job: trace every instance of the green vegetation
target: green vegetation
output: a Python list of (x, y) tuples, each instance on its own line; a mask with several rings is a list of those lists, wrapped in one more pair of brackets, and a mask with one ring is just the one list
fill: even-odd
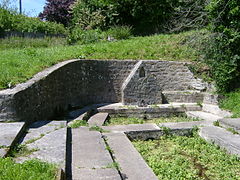
[(236, 156), (230, 155), (216, 146), (208, 143), (197, 135), (196, 131), (192, 137), (178, 136), (163, 136), (160, 140), (138, 141), (133, 142), (134, 145), (152, 169), (159, 179), (163, 180), (176, 179), (197, 179), (195, 180), (208, 179), (214, 180), (225, 179), (238, 180), (240, 173), (240, 161)]
[(227, 128), (226, 130), (232, 133), (233, 134), (240, 134), (233, 128)]
[(57, 175), (57, 169), (56, 165), (47, 163), (46, 162), (42, 162), (38, 160), (34, 160), (26, 161), (22, 164), (16, 163), (10, 158), (0, 158), (0, 180), (24, 180), (22, 179), (31, 180), (55, 180)]
[(68, 127), (73, 128), (78, 128), (82, 126), (88, 126), (87, 121), (83, 120), (75, 120), (69, 124)]
[(98, 126), (93, 126), (88, 129), (91, 131), (97, 131), (101, 133), (104, 133), (105, 131), (105, 133), (110, 131), (107, 131), (102, 128)]
[(18, 49), (33, 48), (45, 48), (58, 46), (62, 46), (67, 45), (67, 42), (65, 38), (58, 38), (54, 37), (50, 38), (51, 37), (41, 38), (35, 38), (37, 39), (29, 38), (15, 37), (11, 37), (9, 38), (1, 39), (0, 44), (0, 50), (14, 49), (14, 48)]
[(106, 125), (119, 125), (136, 124), (152, 123), (161, 124), (159, 123), (176, 122), (182, 122), (197, 121), (198, 119), (189, 118), (182, 116), (176, 116), (172, 117), (164, 117), (152, 119), (147, 119), (133, 118), (127, 117), (129, 118), (124, 117), (120, 117), (112, 118), (107, 122), (106, 121)]
[(14, 157), (12, 158), (27, 156), (34, 152), (38, 151), (38, 149), (29, 149), (26, 144), (20, 144), (16, 145), (13, 149), (11, 149), (8, 155), (10, 157)]
[(11, 48), (1, 50), (0, 57), (0, 89), (11, 87), (20, 82), (24, 82), (38, 72), (61, 61), (74, 58), (103, 59), (150, 59), (187, 61), (191, 61), (197, 58), (187, 46), (180, 43), (192, 32), (186, 32), (186, 33), (166, 35), (158, 35), (146, 37), (137, 37), (127, 40), (112, 42), (101, 42), (93, 44), (78, 46), (79, 45), (71, 46), (61, 46), (46, 48), (23, 48), (25, 49)]
[(225, 94), (225, 98), (221, 101), (220, 106), (221, 108), (229, 110), (233, 113), (233, 116), (232, 117), (236, 118), (240, 117), (240, 102), (239, 104), (240, 96), (240, 90), (239, 90)]

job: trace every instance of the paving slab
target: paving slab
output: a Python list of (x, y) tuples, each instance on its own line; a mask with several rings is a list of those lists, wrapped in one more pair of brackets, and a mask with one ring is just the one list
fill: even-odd
[(160, 129), (156, 124), (152, 123), (148, 123), (144, 124), (136, 124), (122, 125), (106, 126), (102, 126), (103, 129), (107, 131), (116, 132), (123, 132), (138, 131), (138, 132), (155, 130), (160, 130)]
[(214, 114), (201, 111), (187, 111), (186, 113), (188, 117), (198, 118), (201, 119), (213, 122), (218, 120), (223, 118), (220, 116), (214, 115)]
[(45, 161), (52, 163), (55, 163), (59, 165), (63, 168), (65, 167), (66, 153), (66, 141), (67, 129), (66, 125), (67, 125), (66, 121), (39, 121), (41, 122), (36, 122), (29, 126), (28, 132), (24, 138), (23, 137), (22, 144), (26, 145), (28, 149), (34, 149), (36, 150), (26, 157), (19, 157), (15, 160), (18, 162), (23, 162), (23, 161), (36, 158)]
[(106, 136), (107, 142), (113, 151), (115, 159), (115, 161), (119, 164), (120, 168), (120, 172), (123, 178), (123, 179), (136, 180), (156, 180), (158, 179), (151, 169), (147, 164), (139, 153), (132, 144), (131, 142), (124, 133), (105, 133), (107, 134), (103, 134)]
[(222, 148), (226, 149), (229, 153), (237, 155), (240, 157), (240, 135), (236, 135), (222, 128), (214, 126), (210, 126), (206, 127), (203, 127), (201, 128), (199, 133), (201, 137), (208, 141), (218, 145)]
[(231, 117), (232, 115), (233, 114), (228, 111), (220, 109), (218, 105), (211, 104), (207, 104), (203, 103), (202, 106), (202, 111), (203, 111), (214, 114), (215, 115), (223, 117)]
[(225, 119), (220, 119), (219, 122), (221, 126), (228, 128), (232, 128), (239, 132), (240, 134), (240, 118), (223, 118)]
[(86, 180), (99, 179), (120, 180), (121, 178), (118, 172), (115, 168), (109, 167), (114, 164), (110, 154), (106, 148), (105, 142), (100, 132), (96, 131), (89, 131), (89, 127), (79, 127), (81, 128), (72, 129), (72, 180)]
[(0, 123), (0, 157), (4, 157), (6, 154), (9, 148), (10, 147), (14, 145), (18, 140), (22, 134), (24, 130), (24, 123), (22, 122), (17, 122), (15, 123)]
[(196, 126), (201, 126), (212, 125), (212, 122), (204, 121), (193, 121), (191, 122), (181, 122), (171, 123), (173, 122), (167, 123), (160, 123), (159, 126), (161, 127), (165, 127), (169, 128), (173, 130), (187, 129), (191, 129), (195, 127)]
[(107, 113), (98, 113), (94, 115), (93, 115), (88, 121), (89, 126), (102, 126), (109, 117), (109, 114)]

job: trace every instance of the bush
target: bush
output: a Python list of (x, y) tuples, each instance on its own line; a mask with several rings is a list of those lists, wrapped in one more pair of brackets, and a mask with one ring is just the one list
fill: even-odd
[(5, 31), (9, 31), (28, 32), (38, 33), (55, 34), (65, 34), (66, 32), (66, 30), (63, 25), (51, 22), (44, 22), (37, 18), (28, 17), (24, 15), (20, 15), (13, 11), (7, 10), (3, 8), (0, 8), (0, 30), (1, 34), (5, 32)]
[(75, 44), (73, 43), (82, 44), (87, 44), (97, 42), (101, 40), (103, 38), (102, 33), (100, 30), (82, 30), (82, 29), (78, 27), (74, 27), (76, 28), (72, 29), (67, 38), (69, 44)]
[(210, 22), (211, 22), (210, 26), (213, 35), (209, 42), (208, 47), (206, 53), (207, 62), (210, 66), (215, 81), (219, 92), (228, 92), (234, 89), (239, 86), (238, 80), (240, 77), (240, 47), (239, 49), (240, 41), (240, 25), (239, 21), (240, 11), (240, 1), (236, 0), (231, 0), (227, 1), (223, 0), (212, 0), (208, 7)]
[(128, 39), (130, 38), (132, 34), (131, 35), (132, 28), (128, 26), (114, 26), (112, 27), (108, 30), (106, 31), (106, 35), (109, 40), (110, 37), (110, 39), (112, 38), (117, 40)]
[(84, 28), (96, 28), (107, 29), (111, 26), (118, 25), (125, 25), (132, 26), (136, 30), (135, 33), (142, 33), (146, 31), (151, 32), (162, 32), (163, 30), (162, 25), (167, 21), (171, 14), (174, 10), (174, 4), (178, 2), (178, 0), (170, 0), (172, 1), (164, 0), (160, 1), (152, 0), (145, 1), (145, 0), (101, 0), (79, 0), (72, 6), (73, 20), (73, 24), (80, 24)]

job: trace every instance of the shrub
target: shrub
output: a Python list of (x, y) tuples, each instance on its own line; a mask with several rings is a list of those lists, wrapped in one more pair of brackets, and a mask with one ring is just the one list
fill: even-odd
[(130, 38), (132, 34), (131, 35), (132, 28), (129, 26), (115, 26), (111, 27), (108, 31), (106, 31), (107, 38), (113, 38), (119, 40), (125, 39), (129, 39)]
[(102, 32), (99, 30), (82, 30), (82, 29), (78, 27), (74, 27), (76, 28), (72, 29), (67, 38), (68, 39), (68, 43), (71, 44), (77, 43), (78, 44), (87, 44), (97, 42), (101, 40), (102, 38)]
[(162, 32), (163, 30), (162, 25), (167, 21), (174, 9), (174, 4), (178, 2), (178, 0), (170, 0), (172, 1), (164, 0), (160, 1), (152, 0), (145, 1), (145, 0), (101, 0), (79, 0), (72, 6), (73, 20), (73, 24), (79, 24), (83, 25), (83, 28), (97, 28), (106, 29), (111, 26), (118, 25), (126, 25), (131, 26), (136, 29), (135, 33), (141, 33), (145, 31), (152, 32)]
[(206, 56), (208, 64), (210, 65), (214, 80), (215, 80), (219, 92), (228, 92), (234, 89), (239, 86), (238, 80), (240, 77), (240, 51), (239, 47), (240, 41), (240, 25), (239, 21), (240, 11), (240, 1), (236, 0), (231, 0), (227, 1), (223, 0), (212, 0), (208, 7), (210, 21), (211, 23), (210, 25), (213, 35), (209, 42), (208, 48), (206, 52)]
[(56, 34), (65, 34), (66, 32), (66, 30), (63, 25), (51, 22), (44, 22), (42, 21), (38, 18), (26, 17), (28, 16), (17, 14), (16, 12), (9, 10), (3, 9), (5, 8), (0, 8), (0, 29), (1, 33), (4, 33), (4, 31), (10, 31), (29, 32), (37, 33)]

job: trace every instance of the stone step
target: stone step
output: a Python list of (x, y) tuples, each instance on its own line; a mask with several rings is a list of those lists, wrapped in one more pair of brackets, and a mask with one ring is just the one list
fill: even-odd
[(225, 119), (221, 119), (219, 120), (220, 126), (222, 126), (226, 128), (232, 128), (238, 132), (239, 134), (240, 132), (240, 118), (223, 118)]
[(139, 153), (134, 147), (131, 142), (124, 133), (105, 133), (104, 135), (106, 136), (107, 142), (113, 151), (114, 157), (116, 162), (119, 164), (120, 168), (120, 172), (123, 179), (136, 180), (156, 180), (158, 179), (151, 169), (146, 163), (142, 157)]
[(66, 142), (67, 130), (66, 121), (39, 121), (31, 124), (28, 129), (27, 134), (23, 138), (21, 144), (22, 144), (26, 145), (29, 150), (33, 149), (37, 150), (25, 157), (19, 157), (15, 160), (18, 162), (23, 162), (23, 161), (36, 158), (46, 162), (55, 163), (65, 170), (66, 152)]
[(89, 127), (79, 127), (81, 128), (72, 129), (72, 180), (91, 180), (95, 179), (116, 180), (122, 180), (117, 170), (113, 166), (113, 161), (109, 152), (106, 147), (104, 140), (100, 132), (94, 131), (89, 131)]
[(150, 105), (146, 107), (130, 106), (124, 106), (120, 104), (117, 105), (117, 104), (105, 106), (98, 108), (98, 112), (102, 112), (109, 113), (110, 116), (115, 116), (132, 117), (145, 118), (149, 119), (153, 118), (164, 117), (170, 116), (178, 114), (182, 114), (186, 112), (187, 111), (200, 111), (201, 107), (196, 103), (172, 103), (170, 104), (164, 104)]
[(88, 121), (89, 126), (102, 126), (109, 117), (109, 114), (107, 113), (98, 113), (94, 115), (93, 115)]
[(211, 104), (207, 104), (203, 103), (202, 106), (202, 111), (214, 114), (215, 115), (223, 117), (231, 117), (232, 115), (233, 114), (228, 111), (220, 109), (218, 105)]
[(228, 153), (234, 154), (240, 157), (240, 135), (236, 135), (222, 128), (214, 126), (209, 126), (207, 127), (203, 127), (201, 128), (199, 133), (201, 137), (210, 142), (212, 142), (218, 145), (222, 148), (226, 149)]
[(212, 122), (216, 121), (220, 119), (223, 119), (221, 118), (223, 117), (219, 116), (209, 113), (201, 111), (187, 111), (186, 113), (188, 117), (197, 118), (205, 120)]
[(0, 123), (0, 157), (5, 157), (10, 149), (11, 148), (18, 143), (19, 138), (24, 134), (25, 128), (25, 124), (22, 122), (18, 122), (14, 123)]

